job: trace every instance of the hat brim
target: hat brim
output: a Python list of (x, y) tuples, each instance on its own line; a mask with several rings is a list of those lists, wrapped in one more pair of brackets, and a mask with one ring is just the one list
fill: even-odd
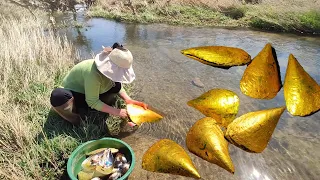
[(98, 70), (106, 77), (110, 79), (115, 82), (125, 83), (128, 84), (132, 82), (135, 78), (135, 74), (133, 69), (132, 66), (129, 68), (122, 68), (118, 66), (111, 61), (106, 53), (100, 53), (96, 55), (95, 59), (95, 63), (97, 67)]

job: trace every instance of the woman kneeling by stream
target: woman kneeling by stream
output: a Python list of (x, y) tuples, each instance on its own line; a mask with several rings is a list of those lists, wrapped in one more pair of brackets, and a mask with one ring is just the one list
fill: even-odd
[[(64, 119), (75, 125), (79, 125), (81, 120), (80, 109), (94, 109), (114, 116), (118, 116), (125, 119), (128, 115), (126, 109), (119, 109), (112, 107), (112, 103), (114, 103), (115, 95), (119, 95), (127, 104), (133, 104), (141, 106), (147, 109), (147, 104), (130, 98), (123, 87), (125, 83), (130, 84), (135, 78), (135, 74), (132, 67), (133, 57), (130, 51), (118, 43), (114, 43), (112, 47), (105, 47), (102, 52), (96, 55), (95, 59), (84, 60), (73, 67), (63, 80), (61, 87), (57, 88), (52, 91), (50, 99), (53, 109)], [(128, 122), (129, 126), (136, 126), (132, 122)]]

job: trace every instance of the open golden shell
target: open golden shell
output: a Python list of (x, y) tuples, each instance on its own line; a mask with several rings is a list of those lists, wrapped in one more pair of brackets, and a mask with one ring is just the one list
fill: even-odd
[(127, 106), (127, 111), (130, 119), (135, 123), (140, 126), (142, 123), (149, 122), (155, 122), (160, 121), (163, 117), (159, 114), (149, 109), (145, 109), (142, 107), (137, 105), (129, 104)]
[(225, 136), (228, 140), (231, 143), (246, 151), (251, 152), (259, 153), (263, 151), (267, 147), (268, 143), (272, 136), (274, 130), (281, 116), (285, 109), (285, 107), (276, 108), (247, 113), (234, 120), (228, 127)]
[(193, 107), (198, 110), (203, 114), (208, 117), (212, 117), (221, 125), (225, 127), (234, 120), (238, 112), (240, 101), (238, 96), (233, 92), (229, 90), (223, 89), (213, 89), (203, 94), (197, 98), (189, 101), (187, 104), (192, 107)]
[(286, 105), (288, 110), (292, 115), (303, 116), (309, 115), (319, 110), (320, 108), (320, 87), (317, 83), (303, 68), (292, 54), (289, 55), (288, 65), (285, 78), (284, 89), (284, 94)]
[(248, 64), (251, 60), (251, 58), (249, 54), (243, 50), (239, 48), (222, 46), (203, 46), (201, 47), (197, 47), (181, 50), (181, 53), (188, 57), (198, 61), (204, 64), (216, 67), (226, 67), (226, 68), (234, 66), (238, 66)]
[(171, 140), (167, 139), (162, 139), (154, 144), (147, 150), (143, 156), (142, 161), (142, 169), (153, 172), (166, 173), (178, 175), (195, 178), (200, 179), (200, 176), (191, 159), (185, 150), (179, 145), (175, 142)]
[(192, 126), (187, 134), (186, 140), (186, 144), (190, 152), (191, 152), (205, 160), (212, 163), (216, 164), (221, 167), (234, 174), (234, 167), (228, 151), (228, 143), (224, 137), (224, 135), (220, 127), (214, 119), (210, 117), (206, 117), (199, 120)]
[(253, 60), (248, 66), (244, 72), (243, 76), (240, 82), (240, 88), (243, 93), (248, 96), (253, 98), (262, 99), (271, 99), (275, 97), (281, 88), (281, 82), (279, 65), (277, 59), (276, 55), (272, 46), (268, 43), (263, 49)]

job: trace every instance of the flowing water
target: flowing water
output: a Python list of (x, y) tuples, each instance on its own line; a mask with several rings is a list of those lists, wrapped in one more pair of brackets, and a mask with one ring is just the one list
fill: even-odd
[[(283, 88), (273, 100), (257, 100), (246, 96), (240, 91), (239, 83), (246, 66), (234, 67), (227, 70), (212, 67), (188, 58), (181, 54), (180, 50), (191, 47), (210, 45), (232, 46), (244, 49), (254, 58), (266, 43), (271, 43), (276, 50), (281, 72), (281, 78), (283, 83), (290, 52), (299, 60), (304, 69), (320, 84), (320, 38), (258, 32), (247, 30), (234, 30), (211, 28), (182, 27), (156, 24), (150, 25), (125, 24), (97, 18), (89, 19), (83, 18), (83, 13), (79, 13), (76, 17), (86, 24), (83, 28), (72, 28), (65, 31), (69, 39), (73, 41), (80, 50), (82, 59), (91, 58), (95, 54), (101, 51), (101, 45), (110, 46), (115, 42), (120, 42), (130, 49), (134, 57), (134, 62), (133, 66), (136, 74), (135, 87), (135, 99), (142, 101), (165, 113), (164, 119), (158, 123), (148, 124), (143, 124), (140, 129), (133, 134), (123, 139), (134, 149), (136, 157), (136, 166), (130, 178), (142, 180), (149, 179), (191, 179), (185, 177), (173, 175), (147, 172), (141, 168), (141, 160), (144, 153), (152, 144), (161, 139), (167, 138), (175, 141), (183, 147), (191, 157), (203, 179), (209, 180), (213, 179), (270, 180), (277, 179), (281, 180), (286, 179), (294, 180), (319, 179), (320, 175), (320, 112), (307, 117), (301, 117), (291, 116), (286, 110), (282, 115), (280, 120), (267, 147), (263, 152), (258, 154), (248, 153), (230, 144), (229, 151), (235, 167), (235, 175), (231, 174), (214, 164), (209, 163), (188, 152), (185, 143), (186, 134), (190, 127), (198, 120), (204, 117), (201, 113), (185, 104), (190, 100), (213, 88), (222, 88), (234, 91), (240, 97), (240, 105), (238, 117), (248, 112), (277, 107), (285, 105)], [(192, 84), (192, 80), (197, 77), (205, 84), (204, 88), (197, 87)], [(58, 20), (70, 20), (70, 16), (65, 15)]]

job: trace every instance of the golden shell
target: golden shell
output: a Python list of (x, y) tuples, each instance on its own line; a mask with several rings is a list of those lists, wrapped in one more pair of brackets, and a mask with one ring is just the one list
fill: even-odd
[(149, 122), (155, 122), (160, 121), (163, 117), (159, 114), (149, 109), (145, 109), (142, 107), (137, 105), (129, 104), (127, 106), (127, 110), (129, 117), (132, 121), (138, 125), (141, 125), (142, 123)]
[(246, 52), (243, 50), (239, 48), (222, 46), (203, 46), (201, 47), (197, 47), (181, 50), (181, 53), (188, 57), (198, 61), (204, 64), (217, 67), (227, 67), (238, 66), (250, 63), (251, 59), (250, 55)]
[(320, 108), (320, 87), (317, 83), (303, 68), (292, 54), (289, 55), (288, 65), (285, 78), (284, 89), (284, 94), (286, 105), (288, 110), (292, 115), (303, 116), (309, 115), (319, 110)]
[(285, 109), (285, 107), (276, 108), (247, 113), (234, 120), (228, 127), (225, 136), (228, 140), (231, 143), (246, 151), (251, 152), (259, 153), (263, 151), (267, 147), (268, 143), (272, 136), (274, 130), (281, 116)]
[(271, 44), (266, 44), (262, 51), (256, 56), (248, 66), (245, 71), (240, 82), (240, 88), (243, 93), (248, 96), (253, 98), (262, 99), (271, 99), (275, 97), (281, 88), (281, 82), (279, 65), (277, 61), (277, 58), (275, 54), (273, 54), (273, 49)]
[(174, 141), (167, 139), (162, 139), (154, 144), (147, 150), (143, 156), (142, 161), (142, 169), (153, 172), (166, 173), (178, 175), (195, 178), (200, 179), (200, 176), (191, 159), (184, 149)]
[(233, 92), (229, 90), (223, 89), (213, 89), (203, 94), (197, 98), (187, 102), (188, 105), (198, 110), (203, 114), (208, 117), (212, 117), (213, 118), (221, 125), (225, 127), (227, 127), (235, 118), (238, 112), (239, 107), (240, 103), (239, 97)]
[(186, 144), (190, 152), (191, 152), (205, 160), (212, 163), (216, 164), (221, 167), (234, 174), (234, 167), (228, 151), (228, 143), (224, 137), (224, 135), (220, 127), (214, 119), (210, 117), (206, 117), (199, 120), (192, 126), (187, 134), (186, 140)]

